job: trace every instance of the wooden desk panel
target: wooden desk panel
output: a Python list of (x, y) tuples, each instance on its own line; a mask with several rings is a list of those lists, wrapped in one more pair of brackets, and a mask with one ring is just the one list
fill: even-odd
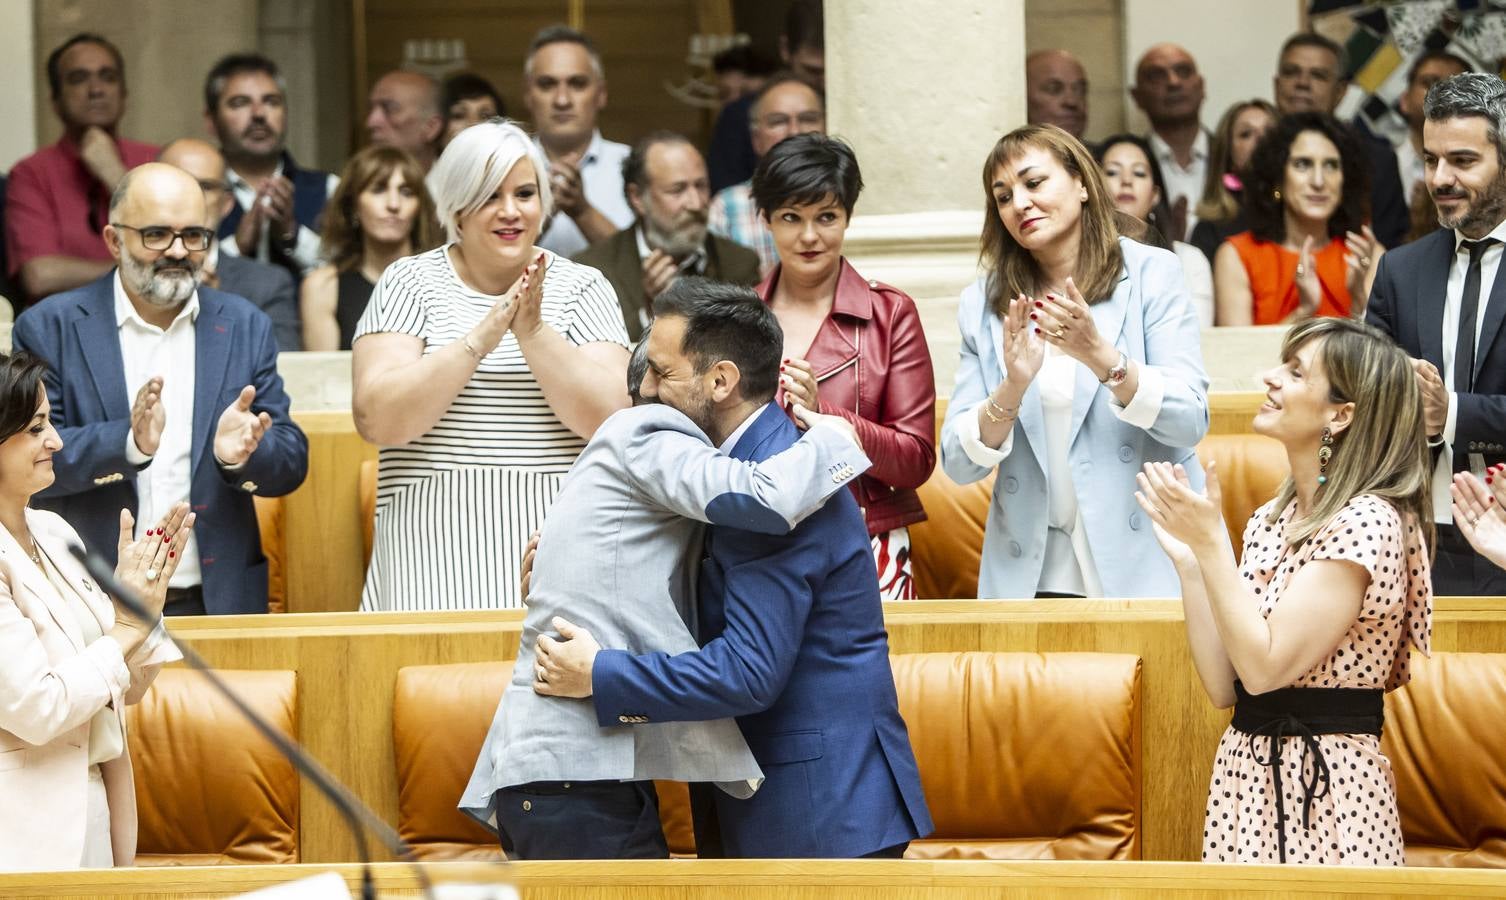
[[(865, 900), (900, 897), (910, 900), (1092, 900), (1160, 900), (1166, 898), (1250, 897), (1319, 900), (1428, 896), (1436, 898), (1495, 897), (1506, 895), (1506, 872), (1481, 870), (1272, 866), (1231, 866), (1178, 863), (1022, 861), (1018, 862), (914, 861), (673, 860), (669, 861), (531, 862), (492, 866), (463, 863), (427, 864), (426, 871), (435, 883), (511, 879), (524, 900)], [(354, 894), (359, 888), (359, 869), (355, 866), (300, 865), (105, 870), (53, 873), (0, 874), (0, 897), (63, 900), (165, 900), (227, 896), (333, 870), (343, 875)], [(381, 897), (418, 897), (417, 882), (409, 867), (394, 862), (375, 865), (374, 884)]]
[[(1143, 659), (1143, 853), (1147, 860), (1196, 860), (1200, 852), (1202, 819), (1215, 745), (1229, 715), (1208, 705), (1191, 663), (1178, 600), (1062, 600), (1054, 601), (921, 601), (885, 604), (893, 653), (981, 650), (1038, 652), (1075, 651), (1134, 653)], [(215, 664), (226, 668), (291, 669), (299, 671), (299, 723), (305, 745), (391, 824), (396, 822), (396, 785), (391, 736), (391, 709), (396, 671), (406, 665), (503, 660), (515, 658), (523, 618), (519, 611), (486, 612), (329, 614), (227, 617), (174, 621), (172, 631), (189, 639)], [(1506, 652), (1506, 604), (1490, 599), (1455, 598), (1437, 601), (1433, 645), (1436, 651)], [(356, 857), (331, 807), (305, 783), (302, 795), (302, 860), (315, 863), (342, 862)]]

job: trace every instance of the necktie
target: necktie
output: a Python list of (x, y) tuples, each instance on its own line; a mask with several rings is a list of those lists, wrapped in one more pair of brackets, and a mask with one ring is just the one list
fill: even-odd
[(1469, 251), (1469, 262), (1461, 299), (1454, 360), (1453, 388), (1456, 393), (1472, 393), (1475, 368), (1475, 349), (1478, 312), (1482, 282), (1481, 265), (1484, 253), (1489, 247), (1500, 242), (1490, 237), (1477, 241), (1462, 241), (1460, 247)]

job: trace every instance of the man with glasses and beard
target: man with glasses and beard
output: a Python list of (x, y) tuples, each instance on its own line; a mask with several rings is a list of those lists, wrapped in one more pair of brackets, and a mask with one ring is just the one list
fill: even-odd
[(634, 224), (575, 256), (575, 261), (601, 270), (616, 291), (630, 339), (636, 342), (652, 319), (653, 300), (684, 273), (751, 287), (759, 281), (759, 258), (754, 251), (707, 232), (710, 193), (705, 160), (685, 136), (669, 131), (656, 131), (639, 140), (623, 163), (624, 194), (636, 217)]
[(302, 483), (307, 467), (307, 439), (289, 417), (289, 403), (277, 370), (272, 320), (241, 297), (197, 285), (198, 273), (214, 234), (206, 227), (205, 195), (195, 179), (174, 166), (150, 162), (128, 172), (113, 192), (103, 238), (118, 268), (82, 288), (53, 296), (18, 317), (13, 333), (14, 349), (30, 351), (50, 364), (45, 380), (53, 422), (65, 444), (54, 458), (57, 477), (52, 486), (38, 495), (38, 506), (60, 513), (94, 549), (114, 562), (119, 511), (130, 508), (140, 529), (156, 522), (175, 503), (188, 499), (199, 523), (168, 586), (166, 615), (267, 612), (267, 572), (252, 497), (288, 494)]
[[(1435, 595), (1506, 595), (1506, 573), (1472, 550), (1451, 518), (1450, 484), (1453, 473), (1468, 470), (1483, 476), (1487, 467), (1506, 461), (1506, 338), (1500, 334), (1506, 314), (1506, 279), (1500, 278), (1506, 230), (1506, 84), (1495, 74), (1464, 73), (1439, 81), (1428, 91), (1423, 106), (1423, 151), (1425, 182), (1437, 209), (1440, 230), (1388, 252), (1381, 258), (1368, 302), (1366, 321), (1388, 332), (1414, 359), (1414, 369), (1424, 398), (1426, 423), (1433, 452), (1433, 512), (1438, 534), (1433, 574)], [(1342, 442), (1334, 444), (1332, 453), (1343, 454)]]

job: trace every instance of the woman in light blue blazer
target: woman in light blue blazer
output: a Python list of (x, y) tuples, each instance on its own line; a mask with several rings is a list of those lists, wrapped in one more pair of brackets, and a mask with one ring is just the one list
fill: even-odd
[(1178, 580), (1134, 499), (1136, 473), (1147, 460), (1182, 463), (1199, 486), (1202, 476), (1193, 448), (1207, 432), (1209, 419), (1198, 323), (1176, 255), (1119, 236), (1113, 202), (1086, 147), (1055, 126), (1026, 126), (1001, 137), (985, 163), (982, 175), (989, 208), (982, 239), (985, 274), (962, 294), (959, 311), (960, 363), (942, 432), (942, 467), (956, 483), (975, 482), (998, 468), (987, 525), (978, 587), (982, 598), (1029, 598), (1039, 596), (1177, 596)]

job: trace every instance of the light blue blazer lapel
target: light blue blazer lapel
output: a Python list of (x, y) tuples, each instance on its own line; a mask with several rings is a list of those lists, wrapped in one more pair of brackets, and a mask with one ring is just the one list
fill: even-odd
[(219, 402), (224, 390), (227, 371), (235, 334), (235, 322), (223, 313), (223, 304), (202, 290), (199, 295), (200, 309), (195, 325), (195, 379), (191, 471), (197, 473), (204, 450), (212, 444), (214, 430), (225, 405)]
[[(1048, 471), (1046, 455), (1047, 447), (1044, 426), (1044, 416), (1037, 384), (1032, 382), (1021, 400), (1018, 422), (1024, 433), (1030, 448), (1042, 472)], [(989, 346), (984, 357), (988, 363), (988, 374), (991, 379), (990, 385), (985, 385), (986, 389), (1001, 382), (1005, 376), (1001, 355), (1003, 328), (1001, 318), (985, 310), (985, 320), (989, 337)]]
[(129, 417), (131, 402), (126, 385), (119, 330), (114, 311), (113, 278), (97, 284), (97, 292), (85, 303), (80, 303), (73, 326), (82, 355), (101, 403), (105, 419), (121, 419)]
[[(1119, 346), (1132, 287), (1127, 272), (1122, 272), (1114, 291), (1109, 299), (1089, 307), (1097, 330), (1104, 340), (1115, 346)], [(1079, 364), (1076, 368), (1077, 373), (1074, 394), (1072, 420), (1068, 444), (1069, 448), (1075, 443), (1095, 396), (1102, 386), (1088, 366)]]

